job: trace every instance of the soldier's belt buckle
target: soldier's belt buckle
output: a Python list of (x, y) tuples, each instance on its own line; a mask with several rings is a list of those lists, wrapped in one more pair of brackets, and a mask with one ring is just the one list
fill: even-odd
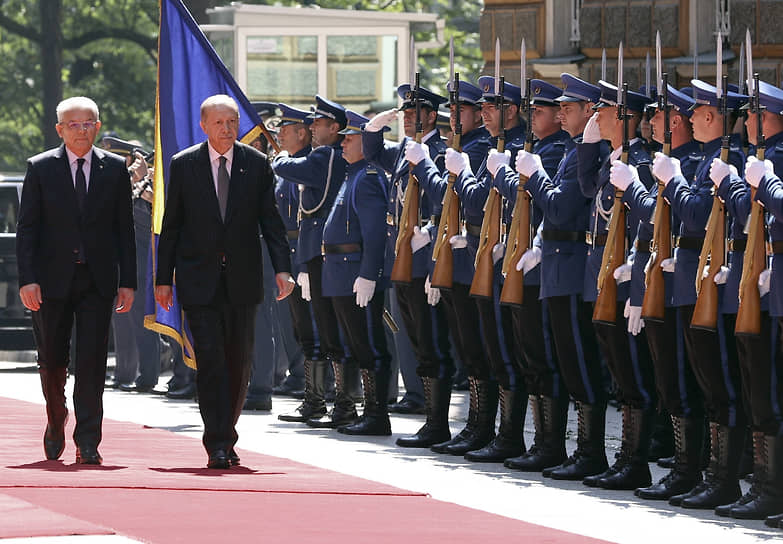
[(395, 226), (395, 219), (393, 214), (387, 212), (386, 215), (386, 224), (390, 226)]

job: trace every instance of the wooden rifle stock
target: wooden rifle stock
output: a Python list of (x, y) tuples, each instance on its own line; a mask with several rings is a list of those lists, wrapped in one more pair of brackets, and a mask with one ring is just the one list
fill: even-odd
[(414, 233), (414, 229), (419, 223), (418, 215), (419, 205), (419, 183), (411, 172), (404, 195), (404, 202), (400, 220), (398, 236), (395, 251), (396, 255), (391, 274), (391, 281), (397, 283), (408, 284), (412, 283), (413, 255), (411, 240)]
[(592, 322), (615, 325), (617, 312), (617, 284), (613, 276), (614, 270), (624, 263), (626, 230), (625, 206), (622, 202), (623, 191), (616, 190), (609, 227), (607, 234), (607, 243), (604, 249), (601, 268), (598, 279), (598, 293), (592, 318)]
[(670, 257), (672, 249), (671, 238), (671, 220), (670, 207), (663, 198), (662, 193), (664, 189), (664, 184), (658, 180), (658, 191), (654, 219), (654, 232), (650, 259), (646, 275), (646, 288), (643, 300), (641, 312), (643, 318), (652, 321), (663, 321), (665, 312), (665, 286), (664, 275), (661, 265), (663, 260)]
[(459, 198), (453, 188), (455, 176), (450, 173), (446, 191), (443, 200), (443, 207), (435, 245), (433, 249), (433, 261), (435, 261), (431, 279), (432, 287), (443, 289), (451, 289), (453, 285), (453, 250), (450, 243), (451, 237), (458, 234), (459, 222)]
[(500, 240), (500, 229), (502, 210), (502, 203), (499, 193), (493, 188), (490, 192), (485, 205), (480, 239), (475, 261), (475, 271), (470, 291), (471, 296), (483, 298), (492, 298), (494, 277), (493, 249)]
[(760, 204), (755, 201), (756, 188), (751, 188), (751, 197), (752, 207), (748, 227), (747, 242), (739, 291), (739, 306), (736, 320), (735, 335), (751, 335), (758, 336), (761, 332), (761, 300), (758, 284), (759, 276), (766, 266), (766, 258), (764, 232), (764, 215)]
[[(710, 217), (707, 224), (707, 232), (700, 256), (696, 279), (697, 299), (690, 325), (693, 328), (713, 331), (717, 330), (718, 302), (718, 287), (714, 281), (715, 275), (720, 271), (725, 259), (725, 207), (716, 194), (714, 199)], [(708, 256), (710, 262), (708, 275), (703, 277), (706, 263)]]
[(530, 247), (531, 242), (530, 231), (530, 195), (524, 190), (524, 186), (527, 181), (527, 177), (520, 175), (515, 204), (511, 218), (511, 224), (507, 240), (507, 247), (503, 263), (503, 274), (505, 279), (500, 298), (500, 303), (505, 305), (522, 306), (524, 298), (524, 272), (516, 270), (516, 265), (522, 256)]

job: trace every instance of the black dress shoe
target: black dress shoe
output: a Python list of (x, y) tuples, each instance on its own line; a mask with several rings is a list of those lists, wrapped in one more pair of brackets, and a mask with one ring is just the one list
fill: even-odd
[(304, 394), (303, 386), (299, 387), (293, 385), (286, 381), (284, 381), (279, 385), (275, 386), (272, 390), (272, 394), (277, 395), (284, 396), (288, 396), (296, 398), (301, 398), (299, 395), (303, 396)]
[(135, 383), (130, 383), (126, 384), (120, 384), (118, 388), (122, 391), (127, 392), (148, 393), (153, 389), (153, 385), (139, 385)]
[(165, 395), (169, 392), (169, 387), (166, 385), (158, 385), (156, 384), (155, 386), (151, 388), (149, 392), (155, 395)]
[(196, 387), (195, 383), (191, 383), (181, 388), (173, 390), (169, 389), (169, 390), (166, 394), (167, 398), (179, 400), (188, 399), (193, 399), (196, 394)]
[(240, 458), (234, 449), (233, 448), (229, 451), (228, 458), (230, 466), (239, 466), (240, 464)]
[(247, 397), (243, 406), (243, 410), (272, 411), (272, 400), (270, 395), (260, 395), (258, 396), (249, 396)]
[(214, 469), (226, 469), (230, 468), (230, 461), (228, 456), (225, 450), (222, 449), (218, 449), (210, 452), (208, 461), (207, 468)]
[(407, 414), (425, 414), (425, 406), (422, 404), (411, 400), (407, 398), (403, 398), (400, 402), (393, 403), (388, 406), (388, 411), (392, 413)]
[(96, 448), (88, 447), (83, 448), (77, 447), (75, 460), (76, 464), (101, 465), (103, 460)]

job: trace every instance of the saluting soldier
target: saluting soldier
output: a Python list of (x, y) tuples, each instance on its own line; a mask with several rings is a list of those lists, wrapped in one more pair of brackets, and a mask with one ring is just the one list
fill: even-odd
[[(745, 432), (745, 417), (740, 395), (739, 370), (733, 332), (733, 318), (717, 316), (717, 331), (690, 328), (696, 301), (695, 283), (698, 261), (713, 200), (713, 178), (727, 183), (723, 190), (728, 191), (730, 166), (742, 170), (744, 159), (737, 134), (732, 135), (729, 162), (712, 168), (713, 159), (720, 157), (723, 132), (723, 116), (719, 110), (715, 87), (699, 80), (692, 80), (694, 104), (691, 119), (694, 139), (703, 143), (704, 158), (697, 168), (692, 183), (683, 177), (679, 160), (657, 153), (653, 166), (655, 176), (666, 184), (664, 195), (680, 218), (682, 223), (675, 266), (675, 292), (679, 291), (680, 315), (690, 362), (703, 396), (710, 429), (711, 457), (705, 480), (686, 493), (672, 496), (668, 502), (688, 508), (712, 508), (739, 499), (738, 470)], [(733, 241), (734, 236), (744, 238), (741, 226), (737, 225), (730, 230), (732, 237), (729, 241), (729, 261), (742, 269), (742, 253), (736, 250), (745, 242)], [(747, 97), (730, 92), (727, 96), (731, 127), (737, 115), (737, 110)], [(720, 305), (731, 310), (729, 291), (733, 291), (734, 315), (737, 309), (738, 277), (733, 289), (726, 284)], [(726, 269), (715, 274), (715, 283), (725, 284), (730, 271)], [(694, 436), (693, 451), (700, 451), (699, 428), (690, 429)]]
[[(433, 200), (425, 191), (420, 196), (420, 210), (411, 210), (411, 213), (420, 213), (422, 224), (416, 227), (411, 243), (413, 254), (412, 281), (409, 285), (398, 283), (393, 286), (405, 326), (418, 362), (417, 374), (421, 377), (424, 386), (425, 402), (428, 419), (421, 431), (428, 431), (436, 423), (432, 420), (434, 401), (439, 407), (449, 404), (454, 363), (451, 357), (447, 322), (441, 305), (430, 306), (427, 299), (438, 294), (429, 292), (428, 276), (432, 268), (430, 234), (436, 230), (441, 206), (440, 200)], [(397, 91), (402, 101), (400, 108), (380, 113), (365, 124), (362, 132), (363, 152), (368, 162), (389, 174), (386, 217), (386, 268), (391, 272), (394, 262), (400, 215), (404, 204), (403, 198), (409, 179), (409, 163), (405, 156), (405, 145), (416, 136), (416, 103), (412, 86), (408, 83), (399, 86)], [(438, 108), (446, 99), (420, 86), (418, 96), (421, 114), (422, 143), (426, 144), (430, 158), (441, 167), (446, 146), (436, 127)], [(396, 118), (398, 110), (403, 112), (405, 137), (398, 143), (384, 142), (383, 129)], [(439, 424), (437, 430), (438, 437), (446, 440), (451, 434)], [(398, 445), (407, 446), (407, 438), (400, 438)], [(416, 437), (412, 445), (416, 447), (419, 441)]]
[[(481, 329), (474, 300), (468, 296), (474, 272), (473, 260), (466, 247), (452, 249), (453, 258), (452, 289), (440, 289), (429, 287), (429, 292), (440, 295), (456, 352), (466, 369), (469, 381), (476, 375), (476, 369), (484, 365), (485, 357), (480, 337), (476, 332)], [(483, 93), (479, 88), (465, 81), (460, 81), (456, 106), (452, 104), (450, 122), (453, 129), (458, 114), (462, 125), (461, 148), (468, 155), (472, 167), (478, 169), (485, 157), (490, 144), (488, 134), (482, 125), (480, 107), (477, 103)], [(415, 435), (398, 439), (397, 444), (404, 447), (429, 447), (449, 441), (451, 437), (448, 427), (449, 393), (444, 383), (443, 389), (433, 390), (432, 410), (428, 410), (428, 422)], [(406, 159), (414, 166), (413, 171), (424, 192), (432, 202), (442, 202), (447, 188), (449, 176), (432, 159), (427, 145), (410, 140), (406, 146)], [(470, 388), (471, 401), (469, 405), (468, 426), (472, 425), (476, 417), (475, 388)], [(438, 296), (429, 298), (430, 303), (435, 302)]]
[[(560, 124), (570, 137), (566, 142), (566, 151), (553, 176), (544, 166), (544, 161), (535, 154), (520, 151), (514, 164), (517, 171), (528, 178), (525, 187), (544, 214), (541, 232), (541, 279), (540, 294), (549, 312), (559, 372), (541, 375), (545, 381), (540, 394), (530, 397), (536, 434), (534, 444), (523, 456), (505, 460), (505, 466), (524, 471), (542, 471), (556, 468), (564, 462), (575, 463), (582, 455), (585, 437), (585, 420), (579, 419), (578, 448), (571, 460), (566, 462), (565, 439), (569, 394), (580, 404), (592, 404), (605, 401), (600, 372), (600, 357), (591, 320), (592, 314), (591, 304), (583, 300), (583, 280), (587, 251), (585, 240), (591, 201), (582, 192), (578, 181), (576, 143), (581, 141), (584, 129), (593, 112), (591, 106), (599, 100), (601, 91), (598, 87), (568, 74), (561, 74), (564, 89), (558, 99)], [(604, 154), (608, 155), (608, 148), (603, 144)]]
[(331, 360), (335, 372), (336, 390), (335, 409), (332, 415), (333, 425), (349, 423), (357, 417), (354, 403), (346, 387), (345, 381), (348, 374), (356, 375), (358, 368), (354, 359), (346, 357), (331, 298), (323, 296), (321, 245), (324, 225), (345, 174), (346, 163), (342, 157), (340, 130), (346, 126), (345, 108), (316, 94), (316, 105), (310, 116), (313, 120), (310, 127), (315, 148), (305, 157), (292, 157), (285, 151), (278, 154), (272, 162), (272, 167), (278, 176), (297, 186), (299, 193), (299, 217), (298, 262), (306, 267), (306, 271), (299, 274), (297, 280), (304, 295), (309, 295), (319, 334), (322, 359), (305, 360), (305, 400), (292, 414), (281, 414), (278, 418), (284, 421), (306, 422), (310, 419), (317, 419), (326, 414), (325, 387), (328, 365)]

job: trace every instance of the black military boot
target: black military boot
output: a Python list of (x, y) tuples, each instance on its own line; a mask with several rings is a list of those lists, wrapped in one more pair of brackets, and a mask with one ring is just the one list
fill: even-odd
[[(674, 453), (674, 442), (672, 420), (665, 408), (655, 412), (654, 424), (649, 448), (648, 461), (652, 462), (656, 462), (660, 459), (671, 459)], [(672, 465), (664, 468), (672, 468), (673, 464), (673, 459), (671, 460)]]
[(731, 503), (740, 498), (741, 494), (738, 479), (738, 467), (743, 448), (745, 430), (744, 426), (738, 427), (730, 427), (710, 421), (711, 451), (711, 458), (704, 482), (680, 500), (680, 506), (685, 508), (702, 509), (713, 509), (718, 506)]
[[(622, 405), (623, 422), (622, 427), (622, 441), (620, 457), (603, 477), (598, 477), (596, 483), (598, 487), (614, 490), (633, 490), (651, 485), (651, 476), (648, 464), (648, 454), (654, 420), (654, 412), (650, 410), (637, 409), (627, 405)], [(594, 477), (587, 477), (583, 482), (588, 485), (587, 480)]]
[(358, 374), (358, 365), (355, 360), (349, 358), (341, 363), (336, 361), (332, 362), (335, 378), (335, 404), (329, 414), (322, 414), (317, 417), (313, 417), (305, 421), (307, 425), (314, 428), (335, 428), (355, 422), (358, 417), (354, 400), (349, 391), (357, 389), (356, 378)]
[(305, 422), (312, 418), (317, 418), (318, 416), (326, 414), (326, 407), (324, 395), (325, 391), (324, 385), (325, 383), (328, 361), (324, 360), (312, 360), (306, 359), (304, 362), (305, 384), (305, 394), (303, 402), (291, 413), (278, 415), (278, 420), (289, 422)]
[(571, 456), (558, 466), (545, 469), (541, 474), (559, 480), (583, 480), (588, 476), (603, 473), (609, 466), (606, 458), (604, 441), (606, 404), (589, 404), (577, 402), (578, 426), (577, 448)]
[(754, 481), (749, 491), (737, 501), (730, 505), (719, 506), (715, 510), (716, 514), (741, 519), (751, 519), (760, 520), (779, 513), (783, 511), (783, 438), (764, 434), (760, 432), (753, 432), (754, 452)]
[(522, 454), (525, 450), (523, 434), (527, 397), (524, 390), (514, 390), (499, 388), (499, 401), (501, 418), (498, 433), (490, 443), (482, 448), (465, 453), (465, 460), (476, 462), (502, 462), (509, 458), (516, 457)]
[(449, 429), (448, 420), (451, 392), (451, 380), (426, 377), (422, 377), (427, 418), (425, 423), (414, 435), (398, 438), (396, 444), (401, 447), (425, 448), (451, 440), (451, 434)]
[[(451, 441), (433, 446), (432, 450), (438, 453), (446, 453), (454, 455), (464, 456), (467, 452), (480, 449), (490, 443), (495, 436), (495, 423), (498, 401), (498, 386), (496, 382), (485, 380), (480, 380), (471, 376), (469, 379), (471, 392), (470, 397), (471, 405), (469, 409), (469, 420), (465, 430)], [(471, 427), (471, 412), (474, 420)]]
[(675, 446), (674, 466), (667, 475), (654, 485), (637, 489), (635, 494), (641, 498), (652, 500), (668, 500), (674, 496), (688, 493), (703, 481), (700, 469), (703, 435), (703, 423), (701, 419), (686, 418), (672, 416)]
[(391, 372), (387, 369), (376, 372), (362, 369), (361, 373), (364, 392), (364, 412), (355, 423), (344, 426), (338, 427), (338, 432), (350, 435), (386, 436), (392, 435), (388, 411), (388, 386)]
[(783, 528), (783, 514), (777, 514), (772, 516), (768, 516), (765, 520), (765, 525), (775, 528)]
[(534, 396), (530, 395), (530, 405), (534, 420), (535, 432), (534, 443), (527, 452), (518, 457), (507, 459), (503, 462), (505, 467), (527, 472), (540, 472), (546, 468), (559, 465), (566, 459), (565, 440), (568, 406), (568, 397), (556, 399), (544, 396)]
[(38, 366), (42, 387), (42, 391), (46, 401), (47, 423), (43, 441), (46, 458), (50, 460), (56, 460), (62, 455), (65, 445), (65, 428), (68, 417), (65, 394), (65, 386), (67, 378), (67, 367), (46, 368)]

